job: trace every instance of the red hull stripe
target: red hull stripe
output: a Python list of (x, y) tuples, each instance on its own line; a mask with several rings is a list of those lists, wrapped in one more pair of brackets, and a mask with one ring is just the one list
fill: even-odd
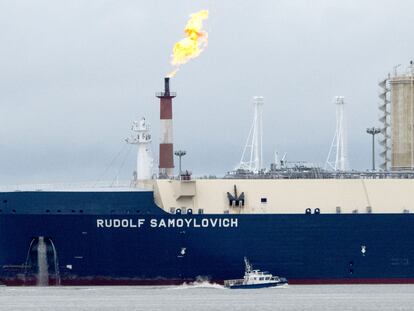
[[(144, 286), (165, 285), (163, 286), (172, 285), (181, 285), (179, 284), (194, 282), (194, 280), (170, 279), (155, 279), (151, 280), (133, 279), (118, 279), (96, 278), (78, 278), (74, 279), (61, 279), (61, 285), (66, 286), (116, 286), (137, 285)], [(414, 284), (414, 278), (377, 278), (373, 279), (369, 278), (362, 278), (358, 279), (293, 279), (289, 280), (289, 284), (294, 285), (338, 284)], [(31, 286), (36, 285), (36, 281), (32, 279), (28, 280), (14, 279), (0, 279), (0, 284), (4, 284), (8, 286)], [(210, 282), (224, 284), (224, 280), (213, 280)], [(55, 284), (55, 280), (50, 280), (49, 284)]]

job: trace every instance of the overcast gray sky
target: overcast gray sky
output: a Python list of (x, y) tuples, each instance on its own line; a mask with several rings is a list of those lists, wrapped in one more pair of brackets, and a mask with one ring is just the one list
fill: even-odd
[[(414, 56), (414, 42), (412, 38), (414, 2), (409, 0), (352, 0), (197, 1), (191, 0), (169, 1), (103, 0), (99, 1), (21, 0), (0, 0), (0, 184), (64, 182), (110, 179), (120, 170), (120, 178), (128, 179), (135, 166), (135, 150), (124, 146), (131, 122), (143, 115), (151, 122), (154, 139), (152, 147), (155, 159), (158, 151), (159, 104), (153, 93), (162, 90), (163, 77), (170, 69), (169, 58), (173, 44), (180, 39), (189, 14), (207, 8), (211, 14), (205, 26), (209, 34), (209, 46), (199, 57), (184, 65), (171, 83), (178, 96), (174, 102), (174, 136), (176, 148), (188, 150), (183, 165), (198, 175), (211, 173), (220, 174), (234, 167), (239, 162), (252, 117), (252, 95), (265, 96), (264, 117), (264, 157), (267, 165), (271, 162), (274, 150), (288, 153), (288, 159), (324, 163), (334, 134), (335, 116), (334, 95), (344, 95), (347, 103), (349, 150), (351, 168), (366, 169), (370, 164), (370, 140), (364, 128), (378, 124), (378, 81), (400, 63), (407, 64)], [(118, 153), (109, 171), (104, 171)]]

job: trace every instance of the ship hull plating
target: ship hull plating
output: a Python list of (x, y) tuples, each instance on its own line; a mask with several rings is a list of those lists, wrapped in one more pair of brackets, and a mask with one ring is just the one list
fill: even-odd
[[(243, 259), (246, 255), (257, 267), (288, 278), (290, 284), (405, 283), (414, 283), (414, 214), (290, 214), (232, 215), (171, 215), (163, 212), (147, 200), (137, 208), (137, 201), (133, 205), (133, 210), (116, 213), (84, 213), (65, 214), (63, 208), (59, 215), (51, 210), (47, 213), (0, 213), (0, 282), (9, 285), (39, 285), (39, 258), (43, 258), (46, 276), (49, 285), (170, 285), (193, 281), (202, 278), (216, 282), (239, 277), (244, 271)], [(40, 236), (46, 244), (44, 254), (39, 256), (39, 248), (36, 244)]]

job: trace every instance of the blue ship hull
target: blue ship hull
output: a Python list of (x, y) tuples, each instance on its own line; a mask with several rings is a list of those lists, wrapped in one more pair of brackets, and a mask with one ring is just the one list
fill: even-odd
[(0, 282), (9, 285), (35, 285), (38, 281), (40, 236), (47, 247), (46, 256), (49, 284), (75, 285), (154, 284), (175, 284), (191, 281), (201, 277), (217, 282), (238, 277), (244, 273), (243, 257), (248, 257), (256, 267), (286, 277), (290, 284), (302, 283), (414, 283), (414, 214), (304, 214), (172, 215), (164, 212), (153, 203), (153, 192), (14, 192), (0, 194)]
[(230, 287), (230, 289), (258, 289), (263, 288), (278, 287), (288, 284), (286, 283), (265, 283), (261, 284), (257, 284), (239, 285), (235, 285)]

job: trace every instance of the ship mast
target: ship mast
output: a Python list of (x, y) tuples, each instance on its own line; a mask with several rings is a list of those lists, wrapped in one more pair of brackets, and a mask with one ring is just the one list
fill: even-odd
[(343, 96), (335, 96), (336, 114), (336, 129), (328, 155), (325, 166), (325, 169), (331, 169), (335, 171), (344, 171), (348, 170), (349, 166), (348, 161), (347, 146), (346, 125), (345, 113), (344, 108), (345, 104)]
[(264, 100), (263, 96), (256, 96), (253, 98), (254, 112), (252, 125), (250, 130), (248, 136), (242, 155), (238, 168), (250, 171), (256, 173), (262, 170), (263, 166), (263, 124), (262, 119)]

